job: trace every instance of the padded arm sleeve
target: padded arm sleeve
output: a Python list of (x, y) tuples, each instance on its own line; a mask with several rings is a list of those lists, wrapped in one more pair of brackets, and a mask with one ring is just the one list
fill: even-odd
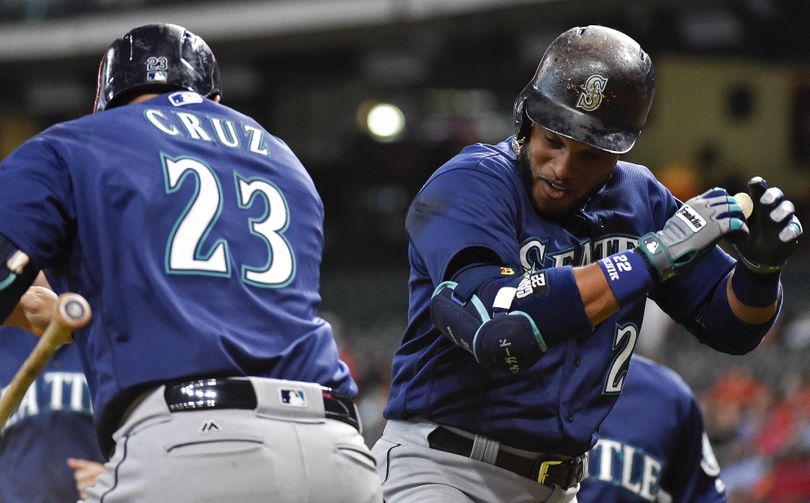
[[(514, 277), (493, 277), (481, 283), (475, 291), (485, 305), (511, 312), (520, 311), (533, 320), (548, 345), (552, 345), (585, 335), (592, 331), (593, 327), (586, 313), (571, 266), (551, 268)], [(466, 281), (463, 270), (459, 283)]]
[(485, 264), (476, 264), (462, 269), (453, 276), (453, 281), (442, 282), (435, 291), (431, 303), (431, 317), (437, 329), (457, 345), (472, 353), (481, 365), (492, 370), (501, 370), (517, 373), (533, 365), (544, 354), (548, 344), (554, 344), (589, 333), (593, 328), (586, 314), (571, 267), (554, 268), (517, 276), (512, 268)]

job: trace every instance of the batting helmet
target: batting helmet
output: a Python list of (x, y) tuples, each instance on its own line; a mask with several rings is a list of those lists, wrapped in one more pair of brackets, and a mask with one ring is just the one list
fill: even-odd
[(154, 24), (137, 27), (112, 43), (103, 56), (99, 68), (97, 90), (94, 106), (95, 113), (127, 102), (137, 94), (145, 92), (165, 92), (173, 89), (194, 91), (207, 97), (221, 95), (220, 74), (218, 65), (212, 51), (202, 39), (180, 26), (171, 24)]
[(516, 135), (519, 140), (528, 136), (532, 121), (558, 134), (610, 153), (623, 154), (632, 148), (645, 123), (654, 95), (654, 69), (650, 58), (633, 39), (616, 30), (600, 26), (588, 26), (569, 29), (556, 38), (545, 52), (532, 79), (516, 99), (513, 111)]

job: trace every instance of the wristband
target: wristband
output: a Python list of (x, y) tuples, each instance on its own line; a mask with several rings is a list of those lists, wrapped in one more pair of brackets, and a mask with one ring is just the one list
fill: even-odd
[(599, 260), (598, 263), (619, 305), (623, 306), (645, 296), (655, 285), (654, 279), (648, 267), (646, 259), (634, 249), (628, 251), (614, 254)]
[(742, 263), (738, 262), (730, 279), (732, 291), (737, 298), (744, 304), (751, 307), (764, 307), (771, 306), (778, 299), (780, 292), (780, 274), (778, 271), (773, 273), (756, 273), (750, 270)]

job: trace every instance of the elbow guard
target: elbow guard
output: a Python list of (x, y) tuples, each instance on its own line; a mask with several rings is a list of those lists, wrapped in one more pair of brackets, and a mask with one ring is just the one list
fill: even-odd
[(529, 368), (542, 356), (547, 347), (535, 323), (529, 315), (521, 311), (512, 311), (499, 307), (497, 298), (491, 315), (477, 295), (471, 295), (467, 300), (456, 294), (457, 282), (448, 281), (440, 284), (433, 293), (430, 306), (431, 319), (436, 327), (455, 344), (473, 354), (477, 362), (489, 370), (517, 373)]
[(0, 235), (0, 323), (6, 320), (17, 304), (20, 298), (34, 281), (37, 271), (35, 267), (31, 264), (27, 255), (18, 249), (9, 241), (4, 236)]

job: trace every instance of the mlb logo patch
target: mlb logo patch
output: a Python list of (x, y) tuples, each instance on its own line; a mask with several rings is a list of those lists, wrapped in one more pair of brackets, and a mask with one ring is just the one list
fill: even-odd
[(167, 97), (173, 106), (177, 107), (190, 104), (202, 103), (204, 99), (202, 96), (196, 93), (188, 91), (180, 91), (171, 94)]
[(164, 71), (148, 71), (147, 74), (147, 81), (152, 82), (167, 82), (168, 72)]
[(280, 398), (282, 405), (293, 407), (307, 407), (306, 396), (304, 390), (283, 388), (280, 391)]
[(654, 254), (658, 253), (659, 249), (659, 243), (655, 239), (649, 238), (644, 239), (642, 244), (645, 248), (650, 254)]

